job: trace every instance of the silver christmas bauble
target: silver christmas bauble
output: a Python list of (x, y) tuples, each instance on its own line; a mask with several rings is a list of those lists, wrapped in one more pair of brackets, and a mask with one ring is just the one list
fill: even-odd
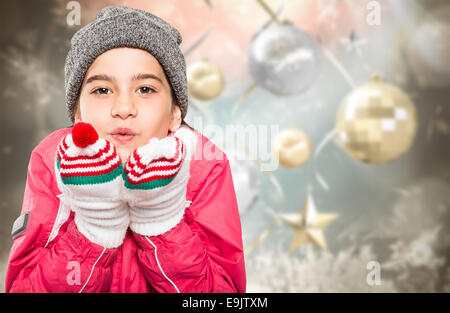
[(275, 94), (283, 96), (290, 95), (294, 95), (303, 92), (311, 86), (317, 74), (318, 62), (318, 47), (312, 38), (305, 32), (288, 23), (271, 26), (257, 34), (252, 40), (250, 48), (249, 64), (251, 74), (255, 80), (259, 85)]
[(261, 172), (255, 162), (251, 160), (238, 150), (227, 150), (226, 154), (229, 159), (231, 172), (237, 200), (238, 204), (239, 213), (241, 216), (251, 209), (255, 204), (259, 198), (261, 174)]

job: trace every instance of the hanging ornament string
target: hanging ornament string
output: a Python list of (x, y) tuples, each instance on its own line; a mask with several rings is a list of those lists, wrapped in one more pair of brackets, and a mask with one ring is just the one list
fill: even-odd
[(270, 16), (273, 21), (279, 24), (281, 23), (279, 19), (278, 18), (277, 14), (275, 14), (271, 8), (264, 2), (266, 1), (261, 0), (257, 0), (257, 1), (261, 6)]
[[(272, 22), (280, 23), (278, 17), (281, 13), (283, 9), (283, 5), (281, 5), (276, 14), (275, 14), (265, 2), (261, 0), (258, 0), (258, 2), (268, 13), (271, 17), (261, 28), (258, 32), (259, 33), (268, 27), (269, 27)], [(257, 82), (253, 82), (243, 93), (239, 98), (234, 105), (232, 110), (232, 114), (235, 114), (238, 109), (243, 101), (251, 94), (258, 85)]]
[(314, 156), (312, 161), (314, 169), (314, 174), (316, 178), (316, 179), (322, 187), (324, 189), (328, 191), (329, 187), (325, 180), (316, 168), (315, 164), (318, 157), (322, 151), (325, 146), (333, 139), (334, 139), (337, 132), (336, 128), (334, 128), (328, 132), (325, 136), (319, 143), (315, 152), (314, 151)]
[(199, 46), (204, 42), (214, 28), (214, 22), (212, 22), (212, 23), (209, 27), (188, 49), (186, 49), (183, 53), (185, 57), (185, 58), (190, 54)]
[(204, 0), (210, 9), (213, 10), (214, 8), (210, 0)]
[[(315, 167), (316, 161), (323, 149), (330, 141), (334, 139), (337, 132), (336, 128), (334, 126), (325, 136), (319, 143), (315, 152), (314, 151), (314, 156), (312, 161), (314, 169), (315, 169), (314, 174), (317, 180), (322, 187), (323, 188), (328, 191), (329, 187), (328, 185), (319, 172)], [(345, 68), (337, 59), (330, 50), (329, 50), (322, 45), (321, 46), (322, 51), (327, 58), (331, 63), (338, 71), (340, 73), (351, 89), (355, 89), (356, 85), (352, 77)]]
[(256, 82), (253, 82), (244, 92), (239, 98), (234, 105), (232, 110), (232, 114), (235, 114), (238, 109), (240, 105), (248, 96), (258, 85)]
[(271, 207), (266, 204), (266, 208), (265, 209), (268, 214), (274, 217), (270, 225), (249, 245), (244, 251), (244, 255), (247, 256), (254, 251), (255, 248), (257, 247), (265, 240), (281, 219), (282, 209), (280, 209), (278, 213), (274, 211)]
[[(277, 179), (270, 171), (266, 170), (264, 164), (260, 161), (258, 157), (254, 155), (246, 145), (239, 138), (235, 128), (232, 128), (233, 133), (233, 137), (236, 142), (241, 150), (245, 153), (246, 157), (250, 160), (254, 160), (258, 166), (261, 172), (265, 174), (276, 189), (279, 194), (281, 201), (284, 201), (284, 193), (282, 188), (278, 180)], [(226, 147), (227, 145), (232, 146), (230, 142), (224, 140), (225, 144)]]
[[(203, 33), (190, 47), (183, 52), (185, 58), (190, 54), (199, 46), (203, 43), (206, 38), (207, 38), (214, 27), (214, 21), (215, 19), (213, 18), (211, 23), (207, 30), (204, 32)], [(205, 0), (206, 3), (212, 13), (214, 12), (214, 8), (210, 1), (209, 0)]]
[(350, 87), (352, 89), (354, 89), (356, 85), (353, 79), (345, 68), (336, 58), (331, 51), (326, 48), (322, 45), (321, 47), (324, 54), (331, 63), (338, 71), (343, 77)]
[(261, 244), (267, 237), (269, 234), (275, 227), (278, 223), (280, 219), (280, 215), (276, 215), (273, 220), (269, 227), (262, 232), (258, 237), (257, 239), (252, 242), (252, 244), (247, 247), (244, 252), (244, 256), (246, 257), (251, 253), (253, 252), (255, 248)]

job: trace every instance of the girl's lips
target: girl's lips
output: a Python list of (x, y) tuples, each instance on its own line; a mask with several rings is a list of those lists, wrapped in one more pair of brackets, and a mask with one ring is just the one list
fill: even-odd
[(123, 144), (127, 143), (131, 141), (135, 138), (135, 135), (129, 134), (112, 134), (112, 136), (116, 142)]

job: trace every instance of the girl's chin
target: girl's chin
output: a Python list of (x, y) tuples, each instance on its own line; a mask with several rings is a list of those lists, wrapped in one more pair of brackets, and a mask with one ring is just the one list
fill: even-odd
[(117, 149), (118, 151), (119, 156), (121, 160), (122, 164), (125, 164), (127, 161), (131, 153), (131, 150), (125, 149), (127, 150), (123, 149)]

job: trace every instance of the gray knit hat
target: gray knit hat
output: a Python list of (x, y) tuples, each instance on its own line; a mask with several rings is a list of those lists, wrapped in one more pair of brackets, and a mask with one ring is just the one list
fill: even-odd
[(138, 48), (149, 51), (160, 63), (172, 88), (183, 119), (187, 112), (188, 103), (186, 69), (185, 58), (179, 46), (182, 41), (182, 37), (178, 30), (159, 17), (145, 11), (122, 6), (109, 6), (100, 10), (94, 20), (76, 32), (72, 37), (71, 46), (66, 58), (65, 69), (65, 98), (71, 121), (74, 122), (75, 109), (84, 77), (89, 67), (98, 56), (107, 50), (118, 47), (125, 47)]

